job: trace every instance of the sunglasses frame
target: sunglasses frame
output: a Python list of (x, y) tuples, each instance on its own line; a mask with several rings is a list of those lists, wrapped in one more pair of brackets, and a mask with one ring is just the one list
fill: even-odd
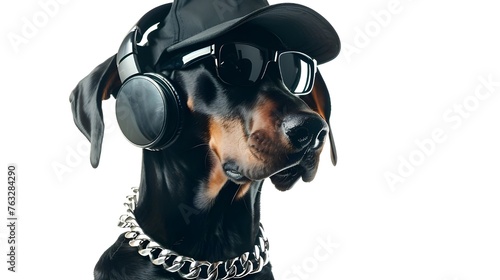
[[(306, 95), (310, 93), (314, 85), (315, 75), (317, 71), (317, 61), (313, 58), (304, 53), (297, 51), (288, 51), (290, 50), (282, 51), (267, 49), (269, 55), (269, 59), (265, 63), (258, 78), (255, 82), (262, 80), (267, 70), (269, 63), (273, 62), (277, 64), (279, 71), (281, 80), (284, 86), (294, 95)], [(312, 77), (310, 80), (312, 82), (307, 91), (298, 93), (291, 92), (284, 83), (283, 76), (279, 62), (279, 58), (284, 54), (289, 54), (291, 53), (300, 55), (310, 60), (313, 68)], [(249, 43), (239, 42), (232, 42), (230, 43), (225, 43), (221, 44), (215, 43), (199, 49), (182, 56), (182, 68), (186, 67), (209, 56), (213, 57), (215, 62), (217, 74), (220, 80), (229, 85), (238, 85), (226, 81), (220, 77), (219, 68), (218, 53), (220, 56), (220, 51), (225, 44), (240, 44), (254, 47), (262, 51), (267, 50), (263, 48)]]

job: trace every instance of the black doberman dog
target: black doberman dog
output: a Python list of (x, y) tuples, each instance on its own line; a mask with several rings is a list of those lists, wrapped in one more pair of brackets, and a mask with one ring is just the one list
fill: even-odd
[[(274, 66), (270, 64), (263, 79), (252, 86), (231, 86), (220, 81), (216, 74), (213, 59), (204, 59), (183, 69), (163, 70), (163, 74), (169, 77), (178, 90), (185, 108), (183, 129), (175, 143), (161, 151), (143, 150), (142, 172), (139, 190), (139, 200), (134, 214), (139, 225), (148, 236), (163, 247), (193, 259), (211, 262), (230, 259), (249, 251), (253, 252), (259, 232), (260, 218), (260, 192), (265, 179), (269, 178), (276, 188), (282, 191), (290, 189), (298, 179), (308, 182), (314, 179), (318, 166), (319, 157), (329, 129), (330, 99), (326, 86), (318, 71), (312, 93), (299, 96), (293, 95), (284, 87)], [(91, 159), (95, 168), (99, 159), (103, 130), (101, 101), (113, 94), (120, 83), (113, 57), (98, 67), (78, 85), (71, 95), (72, 107), (76, 124), (92, 143)], [(122, 234), (117, 240), (100, 258), (94, 272), (95, 279), (182, 279), (177, 273), (172, 273), (152, 263), (149, 258), (139, 255), (136, 248), (129, 246), (127, 238)], [(248, 30), (243, 38), (235, 34), (228, 34), (223, 40), (244, 40), (266, 47), (280, 48), (279, 42), (265, 37), (262, 31), (252, 33)], [(274, 279), (271, 270), (271, 264), (267, 263), (259, 273), (246, 275), (243, 279)]]

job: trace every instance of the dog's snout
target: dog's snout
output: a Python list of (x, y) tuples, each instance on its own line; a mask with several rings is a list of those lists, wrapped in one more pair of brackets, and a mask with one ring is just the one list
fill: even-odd
[(297, 150), (302, 150), (307, 147), (311, 147), (315, 148), (323, 142), (328, 130), (328, 127), (325, 121), (320, 117), (314, 114), (306, 113), (301, 113), (299, 114), (294, 114), (286, 116), (283, 120), (282, 127), (285, 134), (293, 146)]

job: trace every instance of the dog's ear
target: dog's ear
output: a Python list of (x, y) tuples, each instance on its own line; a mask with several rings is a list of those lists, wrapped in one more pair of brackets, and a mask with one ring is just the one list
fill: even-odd
[(335, 145), (331, 126), (329, 121), (331, 112), (331, 102), (329, 93), (326, 84), (318, 69), (316, 76), (314, 86), (310, 94), (301, 96), (302, 100), (304, 100), (310, 108), (311, 108), (323, 117), (326, 121), (329, 127), (329, 137), (331, 149), (331, 160), (334, 166), (336, 165), (337, 161), (337, 154)]
[(115, 56), (112, 56), (94, 69), (87, 76), (81, 80), (72, 92), (70, 96), (71, 107), (75, 124), (91, 143), (91, 150), (90, 157), (91, 165), (95, 168), (98, 166), (101, 152), (102, 141), (104, 132), (104, 126), (102, 108), (102, 100), (108, 99), (112, 93), (114, 95), (116, 90), (121, 83), (118, 74)]

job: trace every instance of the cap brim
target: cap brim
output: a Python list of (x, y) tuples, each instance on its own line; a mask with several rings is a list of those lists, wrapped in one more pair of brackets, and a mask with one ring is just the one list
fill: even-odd
[(258, 26), (270, 31), (275, 35), (284, 43), (287, 48), (304, 52), (317, 60), (318, 64), (327, 62), (335, 58), (340, 53), (340, 40), (337, 33), (330, 23), (317, 12), (303, 5), (288, 3), (282, 3), (265, 7), (243, 17), (231, 20), (212, 27), (167, 48), (166, 52), (173, 52), (191, 46), (215, 39), (241, 26), (249, 24)]

